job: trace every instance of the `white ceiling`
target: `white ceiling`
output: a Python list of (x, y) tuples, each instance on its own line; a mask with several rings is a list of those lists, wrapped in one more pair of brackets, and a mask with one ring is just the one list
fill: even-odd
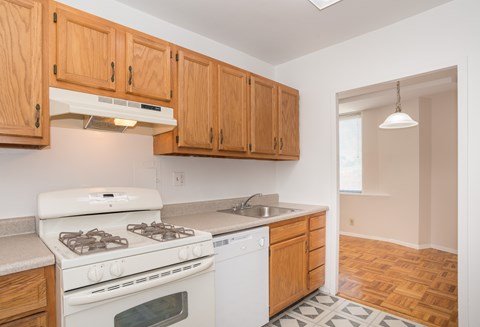
[(145, 0), (116, 0), (176, 25), (192, 31), (248, 54), (271, 64), (276, 65), (391, 24), (452, 0), (343, 0), (321, 11), (307, 0), (161, 0), (157, 1)]
[[(344, 114), (383, 107), (391, 105), (393, 113), (397, 97), (396, 92), (396, 80), (383, 83), (364, 87), (339, 93), (338, 95), (339, 113)], [(428, 97), (432, 95), (457, 89), (457, 71), (455, 67), (441, 70), (419, 75), (408, 77), (400, 80), (401, 98), (402, 103), (411, 99), (416, 99), (420, 97)]]

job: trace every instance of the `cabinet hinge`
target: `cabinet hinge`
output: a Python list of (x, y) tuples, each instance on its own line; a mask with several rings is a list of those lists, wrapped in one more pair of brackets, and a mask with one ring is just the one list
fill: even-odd
[(177, 135), (175, 139), (177, 144), (179, 143), (179, 136)]
[(57, 73), (57, 66), (55, 63), (53, 66), (53, 72), (55, 76)]
[(55, 11), (53, 14), (53, 22), (56, 23), (57, 23), (57, 14)]
[(170, 58), (172, 59), (173, 58), (173, 54), (171, 50), (170, 52)]
[(175, 56), (176, 61), (178, 62), (179, 60), (179, 56), (178, 52)]

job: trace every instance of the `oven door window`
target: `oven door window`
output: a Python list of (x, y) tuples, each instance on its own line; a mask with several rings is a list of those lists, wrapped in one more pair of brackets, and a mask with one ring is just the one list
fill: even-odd
[(188, 299), (187, 292), (178, 292), (180, 293), (171, 294), (139, 305), (117, 314), (114, 318), (114, 327), (164, 327), (172, 325), (187, 318), (188, 314)]

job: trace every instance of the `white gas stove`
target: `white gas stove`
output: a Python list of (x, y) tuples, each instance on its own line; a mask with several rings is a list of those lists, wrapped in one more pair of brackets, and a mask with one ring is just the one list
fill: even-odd
[(56, 261), (58, 308), (57, 316), (61, 326), (164, 326), (196, 326), (200, 325), (214, 326), (213, 246), (211, 233), (161, 223), (162, 201), (157, 190), (133, 188), (89, 188), (43, 193), (38, 196), (38, 211), (37, 220), (39, 236), (55, 255)]

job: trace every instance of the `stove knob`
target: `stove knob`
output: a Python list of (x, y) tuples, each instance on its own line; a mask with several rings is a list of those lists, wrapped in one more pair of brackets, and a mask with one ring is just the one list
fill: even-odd
[(188, 253), (187, 248), (183, 248), (179, 250), (178, 257), (182, 260), (187, 260), (188, 258)]
[(119, 262), (114, 262), (110, 267), (110, 274), (114, 277), (119, 277), (123, 274), (124, 270), (124, 269), (123, 265)]
[(194, 245), (192, 252), (195, 257), (200, 257), (202, 254), (202, 250), (201, 246), (197, 246), (199, 245), (195, 246)]
[(87, 273), (87, 275), (88, 279), (92, 282), (100, 282), (103, 277), (103, 269), (99, 267), (95, 266), (91, 266), (93, 267), (90, 267)]

